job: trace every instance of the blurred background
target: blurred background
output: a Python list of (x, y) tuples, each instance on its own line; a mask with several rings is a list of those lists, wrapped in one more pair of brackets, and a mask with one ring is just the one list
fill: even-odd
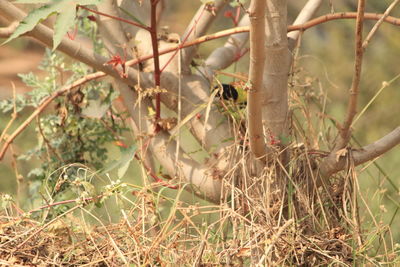
[[(326, 96), (326, 114), (341, 121), (347, 106), (348, 90), (351, 84), (354, 60), (354, 30), (355, 20), (335, 20), (315, 27), (306, 31), (302, 36), (296, 62), (301, 80), (311, 86), (323, 91)], [(362, 145), (371, 143), (400, 125), (400, 80), (395, 78), (400, 74), (400, 28), (384, 22), (365, 52), (360, 90), (359, 110), (363, 109), (385, 84), (389, 83), (380, 93), (354, 126), (355, 140)], [(360, 189), (365, 200), (360, 200), (361, 210), (361, 220), (365, 222), (365, 230), (372, 222), (368, 216), (369, 210), (375, 217), (376, 221), (391, 225), (395, 242), (400, 242), (400, 227), (392, 227), (400, 224), (400, 195), (399, 191), (400, 179), (400, 149), (397, 147), (372, 163), (358, 168)], [(12, 98), (14, 84), (18, 95), (32, 90), (22, 82), (18, 75), (31, 72), (45, 79), (47, 73), (37, 68), (45, 52), (42, 46), (31, 39), (21, 38), (0, 47), (0, 100)], [(171, 32), (183, 33), (185, 27), (197, 10), (200, 1), (167, 0), (168, 5), (161, 26), (168, 26)], [(10, 150), (0, 164), (1, 181), (0, 192), (16, 195), (16, 175), (12, 166), (13, 162)], [(318, 16), (334, 12), (356, 12), (356, 1), (344, 0), (324, 1), (317, 15)], [(37, 144), (35, 125), (31, 125), (14, 142), (13, 148), (16, 155), (33, 147)], [(201, 44), (198, 59), (206, 58), (211, 51), (225, 43), (225, 38)], [(381, 0), (368, 0), (366, 12), (382, 13), (393, 1)], [(222, 11), (209, 33), (232, 27), (232, 20), (224, 16)], [(36, 160), (17, 162), (20, 175), (26, 177), (28, 172), (41, 164)], [(289, 21), (293, 21), (301, 8), (307, 1), (303, 0), (289, 0)], [(122, 180), (138, 184), (138, 165), (132, 163)], [(239, 62), (225, 71), (247, 73), (248, 55), (245, 55)], [(20, 112), (11, 129), (12, 130), (28, 116), (33, 109), (28, 108)], [(10, 113), (0, 114), (0, 129), (3, 129), (10, 119)], [(373, 27), (375, 21), (365, 21), (364, 35)], [(396, 7), (391, 15), (400, 18), (400, 7)], [(114, 145), (109, 145), (111, 159), (116, 152)], [(5, 27), (5, 21), (0, 20), (1, 25)], [(227, 7), (227, 11), (234, 8)]]

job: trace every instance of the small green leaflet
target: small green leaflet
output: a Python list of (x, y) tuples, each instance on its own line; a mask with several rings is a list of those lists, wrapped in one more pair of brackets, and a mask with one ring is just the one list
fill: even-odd
[(121, 155), (120, 159), (111, 161), (104, 169), (101, 173), (107, 173), (111, 171), (112, 170), (117, 168), (118, 178), (122, 178), (125, 174), (130, 164), (130, 163), (134, 158), (137, 148), (133, 145), (128, 148), (124, 149), (121, 149)]
[(16, 38), (32, 30), (37, 24), (54, 14), (57, 14), (57, 18), (54, 26), (53, 49), (54, 51), (60, 43), (62, 39), (71, 27), (75, 24), (76, 8), (79, 5), (97, 5), (104, 0), (18, 0), (13, 3), (30, 4), (45, 4), (39, 8), (33, 9), (20, 23), (14, 32), (3, 44), (7, 43)]

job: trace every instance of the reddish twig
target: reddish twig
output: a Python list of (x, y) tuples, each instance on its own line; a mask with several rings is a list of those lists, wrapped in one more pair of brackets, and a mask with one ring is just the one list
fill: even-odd
[(101, 12), (87, 7), (86, 6), (78, 5), (78, 7), (86, 10), (93, 13), (110, 18), (135, 26), (136, 26), (145, 30), (150, 31), (150, 27), (148, 27), (139, 23), (129, 20), (118, 17)]
[(75, 203), (79, 201), (84, 202), (90, 202), (100, 200), (103, 196), (103, 194), (99, 195), (94, 197), (82, 198), (66, 200), (61, 201), (53, 203), (48, 204), (37, 208), (33, 210), (29, 211), (29, 213), (32, 213), (40, 211), (44, 209), (45, 209), (61, 205)]
[[(149, 30), (151, 37), (152, 47), (153, 51), (154, 71), (155, 88), (160, 88), (161, 84), (161, 74), (159, 60), (158, 42), (157, 31), (157, 11), (156, 13), (157, 8), (158, 0), (148, 0), (151, 1), (151, 25)], [(155, 128), (154, 131), (156, 133), (162, 129), (158, 123), (160, 119), (161, 115), (161, 100), (160, 93), (157, 91), (155, 100), (156, 100)]]

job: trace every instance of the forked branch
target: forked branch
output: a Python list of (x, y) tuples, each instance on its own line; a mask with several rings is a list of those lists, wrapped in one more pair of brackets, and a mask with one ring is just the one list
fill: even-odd
[(345, 169), (349, 160), (349, 156), (353, 162), (355, 166), (362, 164), (366, 162), (374, 159), (382, 155), (396, 146), (400, 144), (400, 127), (398, 127), (391, 132), (380, 139), (371, 144), (365, 146), (359, 149), (352, 149), (345, 153), (341, 157), (341, 153), (332, 153), (326, 158), (322, 161), (321, 166), (321, 172), (323, 176), (328, 177), (335, 173)]

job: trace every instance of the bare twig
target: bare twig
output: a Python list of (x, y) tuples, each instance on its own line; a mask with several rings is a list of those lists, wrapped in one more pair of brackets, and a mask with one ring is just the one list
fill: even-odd
[(248, 92), (248, 102), (247, 117), (249, 133), (249, 141), (251, 150), (257, 158), (263, 157), (266, 152), (265, 142), (264, 140), (262, 118), (262, 107), (261, 109), (262, 102), (263, 78), (265, 58), (265, 17), (266, 1), (262, 0), (252, 0), (249, 10), (250, 26), (250, 65), (249, 74), (250, 88)]
[(371, 39), (376, 32), (379, 28), (382, 23), (383, 23), (385, 19), (390, 13), (393, 9), (400, 1), (400, 0), (396, 0), (391, 3), (391, 4), (386, 10), (383, 15), (376, 23), (369, 33), (368, 34), (362, 45), (362, 47), (365, 51), (365, 49), (368, 45)]
[[(194, 19), (194, 22), (191, 28), (188, 32), (183, 35), (184, 37), (178, 49), (173, 53), (169, 59), (161, 69), (161, 72), (163, 72), (168, 65), (173, 59), (176, 55), (182, 48), (184, 43), (186, 43), (191, 35), (191, 34), (196, 28), (198, 22), (200, 22), (200, 20), (202, 17), (205, 10), (206, 10), (205, 7), (202, 9), (201, 9), (198, 15), (199, 16)], [(181, 65), (185, 65), (190, 69), (188, 66), (190, 66), (190, 62), (188, 62), (187, 66), (186, 63), (180, 63)], [(185, 48), (185, 50), (187, 50), (193, 48), (193, 46), (191, 47)], [(191, 38), (192, 40), (195, 38)], [(190, 57), (190, 61), (192, 60)]]
[[(303, 24), (297, 25), (293, 25), (288, 27), (288, 31), (305, 30), (315, 26), (329, 21), (341, 19), (353, 19), (357, 18), (357, 13), (355, 12), (344, 12), (340, 13), (336, 13), (324, 15), (317, 18), (311, 20)], [(364, 16), (364, 20), (379, 20), (383, 15), (384, 14), (369, 13), (365, 13)], [(384, 20), (385, 22), (398, 26), (400, 25), (400, 19), (395, 17), (389, 16), (387, 16)]]
[(355, 57), (354, 70), (351, 88), (350, 89), (349, 102), (345, 120), (340, 130), (340, 137), (338, 142), (335, 147), (337, 151), (338, 150), (344, 148), (348, 143), (351, 135), (351, 131), (350, 127), (354, 118), (356, 114), (359, 91), (359, 86), (361, 77), (362, 61), (363, 56), (362, 37), (363, 24), (364, 20), (365, 0), (359, 0), (358, 4), (356, 25), (355, 40)]
[(120, 17), (110, 15), (93, 9), (89, 8), (85, 6), (79, 5), (78, 7), (86, 10), (95, 14), (106, 17), (132, 25), (146, 30), (150, 32), (151, 28), (147, 26), (130, 20), (124, 19)]

